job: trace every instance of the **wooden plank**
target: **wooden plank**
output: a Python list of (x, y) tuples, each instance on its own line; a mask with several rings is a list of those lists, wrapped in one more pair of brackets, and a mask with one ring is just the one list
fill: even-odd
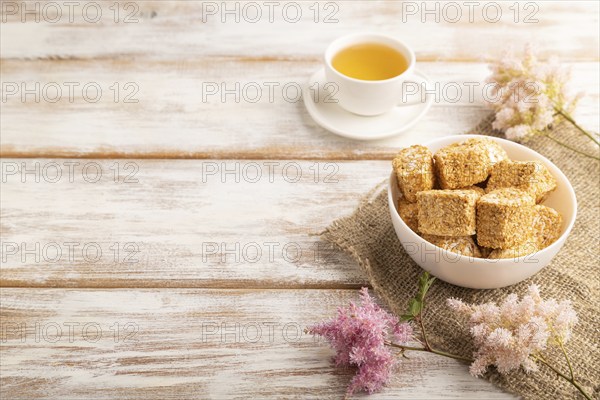
[(366, 278), (353, 261), (315, 236), (335, 219), (348, 214), (357, 206), (361, 197), (388, 176), (391, 168), (389, 161), (367, 161), (357, 162), (172, 160), (86, 160), (2, 159), (2, 174), (0, 238), (2, 243), (0, 284), (6, 286), (73, 287), (357, 287), (366, 283)]
[[(330, 362), (331, 351), (326, 345), (302, 333), (303, 327), (335, 315), (335, 308), (357, 297), (356, 291), (310, 290), (89, 290), (10, 289), (3, 288), (0, 312), (2, 323), (0, 381), (4, 398), (84, 398), (88, 399), (137, 398), (157, 399), (191, 397), (212, 398), (341, 398), (353, 372), (333, 368)], [(445, 358), (423, 354), (411, 354), (409, 360), (402, 360), (389, 387), (372, 399), (425, 399), (458, 397), (468, 399), (506, 399), (513, 398), (483, 380), (470, 377), (466, 366)]]
[[(545, 54), (562, 56), (571, 60), (598, 60), (598, 4), (594, 2), (531, 2), (515, 6), (509, 2), (481, 2), (471, 6), (462, 2), (449, 6), (440, 1), (426, 6), (421, 2), (371, 1), (360, 1), (278, 2), (271, 9), (267, 2), (241, 2), (225, 5), (221, 2), (189, 1), (154, 1), (120, 2), (116, 8), (113, 2), (101, 2), (100, 17), (95, 6), (86, 6), (89, 2), (78, 3), (72, 10), (61, 2), (3, 2), (2, 29), (2, 57), (26, 59), (43, 58), (61, 59), (68, 58), (103, 59), (124, 58), (138, 61), (143, 58), (180, 60), (201, 59), (211, 56), (259, 59), (319, 59), (327, 43), (342, 35), (356, 31), (375, 30), (402, 37), (412, 44), (422, 60), (475, 61), (485, 54), (497, 55), (508, 43), (520, 44), (529, 41), (537, 42)], [(115, 9), (120, 10), (115, 23)]]
[[(390, 158), (397, 148), (420, 141), (468, 130), (489, 112), (483, 102), (484, 87), (482, 83), (489, 73), (485, 63), (421, 63), (419, 67), (432, 78), (434, 105), (427, 115), (409, 132), (393, 139), (371, 142), (358, 142), (338, 137), (317, 126), (309, 116), (293, 88), (304, 84), (319, 64), (315, 62), (264, 61), (260, 62), (213, 59), (196, 61), (168, 61), (145, 62), (114, 60), (21, 61), (2, 60), (3, 85), (14, 84), (17, 88), (14, 95), (5, 94), (2, 106), (0, 153), (3, 157), (169, 158), (334, 159), (371, 159)], [(574, 63), (573, 68), (572, 90), (587, 93), (580, 103), (576, 118), (584, 127), (598, 131), (599, 123), (597, 116), (600, 83), (598, 63)], [(39, 82), (39, 103), (33, 94), (27, 94), (21, 89), (23, 81), (32, 90)], [(219, 93), (208, 96), (202, 88), (209, 84), (217, 86)], [(102, 93), (97, 102), (92, 102), (95, 91), (93, 84), (101, 89)], [(78, 83), (70, 102), (68, 82)], [(125, 103), (125, 96), (137, 89), (132, 99), (137, 103)], [(225, 93), (225, 89), (237, 91), (239, 98)], [(252, 91), (252, 87), (259, 87), (261, 98), (255, 102), (258, 91)], [(88, 98), (84, 96), (84, 85), (90, 85)], [(62, 96), (58, 97), (54, 83), (60, 87)], [(270, 94), (268, 84), (277, 85)], [(119, 98), (115, 101), (118, 86)]]

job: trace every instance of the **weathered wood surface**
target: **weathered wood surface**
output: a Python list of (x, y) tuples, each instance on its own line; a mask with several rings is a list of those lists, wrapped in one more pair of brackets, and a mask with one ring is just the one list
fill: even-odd
[[(337, 306), (357, 297), (356, 291), (316, 290), (205, 290), (181, 289), (95, 290), (3, 288), (0, 312), (4, 324), (0, 344), (2, 354), (1, 373), (3, 398), (163, 399), (168, 398), (341, 398), (353, 372), (334, 369), (330, 363), (331, 349), (301, 331), (308, 325), (333, 315)], [(497, 391), (490, 383), (468, 376), (467, 366), (448, 359), (413, 353), (411, 359), (401, 362), (390, 388), (373, 398), (427, 399), (457, 397), (468, 399), (508, 399), (513, 397)]]
[[(353, 289), (368, 283), (353, 261), (328, 247), (318, 247), (316, 234), (333, 220), (352, 211), (363, 195), (389, 174), (389, 159), (399, 147), (467, 130), (487, 114), (479, 90), (470, 102), (466, 82), (482, 82), (488, 72), (482, 59), (533, 41), (544, 56), (556, 55), (573, 66), (573, 90), (586, 92), (575, 117), (583, 126), (598, 131), (599, 75), (598, 2), (520, 2), (518, 23), (511, 2), (502, 2), (502, 19), (492, 24), (483, 18), (481, 2), (471, 23), (464, 4), (460, 21), (451, 23), (451, 9), (436, 23), (433, 15), (423, 16), (422, 2), (298, 2), (303, 18), (292, 24), (281, 13), (287, 2), (278, 3), (272, 24), (265, 4), (261, 2), (262, 19), (255, 24), (229, 15), (226, 22), (206, 8), (222, 2), (178, 1), (118, 2), (119, 22), (114, 22), (114, 2), (100, 2), (103, 17), (94, 24), (82, 18), (83, 1), (75, 6), (73, 23), (69, 21), (65, 2), (0, 2), (0, 11), (1, 137), (0, 237), (2, 256), (0, 267), (0, 389), (2, 398), (230, 398), (234, 397), (341, 398), (352, 374), (331, 367), (328, 348), (304, 336), (299, 340), (283, 340), (283, 327), (290, 322), (288, 332), (328, 317), (357, 293)], [(419, 68), (439, 84), (436, 94), (449, 90), (414, 129), (399, 138), (369, 143), (348, 141), (323, 131), (312, 121), (291, 88), (285, 99), (281, 87), (302, 85), (319, 66), (323, 50), (332, 39), (347, 33), (368, 29), (400, 36), (416, 49)], [(402, 363), (389, 388), (372, 398), (512, 398), (491, 385), (469, 376), (465, 366), (443, 359), (415, 353), (411, 361)], [(237, 102), (217, 95), (203, 99), (202, 83), (231, 86), (255, 83), (263, 89), (262, 99), (253, 103), (251, 90)], [(215, 334), (202, 341), (203, 323), (241, 324), (236, 337)], [(11, 91), (25, 82), (27, 89), (40, 83), (40, 101)], [(115, 322), (127, 333), (137, 326), (136, 341), (114, 340)], [(82, 87), (89, 83), (103, 91), (96, 103), (83, 98)], [(84, 339), (80, 329), (87, 323), (98, 323), (104, 336), (94, 343), (92, 326)], [(263, 327), (261, 341), (239, 340), (244, 331), (251, 336), (257, 323)], [(10, 7), (14, 4), (41, 11), (26, 15), (26, 23)], [(59, 5), (64, 15), (52, 23), (52, 3)], [(26, 339), (14, 335), (15, 324), (25, 324)], [(46, 330), (46, 336), (35, 342), (35, 323)], [(62, 98), (54, 103), (53, 82), (62, 88)], [(77, 322), (73, 343), (69, 341), (68, 323)], [(265, 84), (278, 83), (271, 103)], [(255, 183), (252, 163), (257, 163), (263, 177)], [(51, 263), (57, 247), (67, 260)], [(63, 336), (54, 343), (54, 323), (61, 327)], [(77, 83), (71, 103), (66, 83)], [(22, 175), (23, 162), (30, 171), (39, 163), (40, 171)], [(221, 177), (223, 166), (241, 171)], [(463, 91), (454, 103), (453, 82)], [(22, 260), (23, 245), (35, 249)], [(299, 182), (293, 182), (297, 167), (303, 173)], [(268, 338), (270, 323), (275, 328), (272, 344)], [(63, 176), (54, 184), (56, 168), (56, 163)], [(130, 11), (137, 11), (129, 23), (123, 22)], [(95, 182), (96, 162), (103, 177)], [(324, 181), (333, 170), (336, 182)], [(205, 247), (210, 243), (224, 244), (224, 248)], [(98, 246), (104, 255), (94, 262)], [(323, 23), (328, 14), (338, 22)], [(524, 23), (528, 14), (538, 22)], [(240, 12), (250, 2), (239, 2)], [(303, 253), (297, 258), (296, 243)]]
[[(511, 46), (519, 49), (525, 42), (535, 42), (545, 56), (556, 55), (567, 61), (592, 61), (574, 64), (573, 91), (587, 91), (576, 116), (582, 125), (598, 131), (598, 5), (593, 2), (521, 3), (517, 20), (509, 2), (502, 3), (502, 19), (487, 23), (494, 13), (482, 3), (471, 11), (463, 5), (459, 22), (451, 22), (453, 14), (440, 3), (439, 23), (420, 2), (369, 2), (367, 13), (362, 2), (281, 2), (270, 23), (268, 8), (260, 3), (263, 20), (251, 24), (247, 2), (236, 2), (241, 20), (236, 24), (236, 14), (225, 14), (223, 3), (190, 1), (103, 3), (102, 17), (97, 23), (85, 22), (83, 5), (74, 8), (72, 24), (65, 6), (62, 17), (52, 24), (52, 8), (44, 9), (40, 2), (29, 2), (3, 13), (1, 66), (4, 84), (18, 84), (15, 94), (13, 86), (6, 87), (3, 102), (2, 134), (0, 152), (5, 157), (50, 157), (239, 158), (301, 158), (372, 159), (390, 156), (394, 149), (418, 140), (464, 131), (485, 115), (480, 87), (473, 89), (477, 96), (471, 102), (467, 83), (481, 83), (488, 72), (482, 60)], [(407, 135), (384, 141), (358, 144), (325, 132), (309, 118), (296, 90), (320, 64), (321, 55), (329, 41), (345, 33), (367, 29), (376, 30), (404, 37), (416, 49), (420, 69), (430, 75), (439, 98), (430, 113)], [(285, 5), (300, 4), (303, 18), (296, 23), (286, 22), (293, 8)], [(28, 90), (39, 84), (39, 103), (31, 93), (21, 97), (23, 82)], [(337, 9), (337, 23), (324, 23), (325, 16)], [(135, 10), (137, 23), (125, 23), (125, 16)], [(236, 91), (240, 99), (231, 94), (222, 98), (223, 89)], [(22, 15), (25, 10), (36, 10), (35, 4), (40, 4), (38, 13)], [(532, 11), (537, 22), (523, 22)], [(71, 100), (67, 83), (76, 83)], [(213, 83), (220, 88), (216, 95), (209, 94)], [(114, 22), (115, 9), (119, 9), (119, 23)], [(316, 9), (320, 10), (317, 24), (313, 21)], [(269, 84), (277, 84), (271, 97)], [(93, 10), (84, 12), (89, 22)], [(96, 87), (102, 91), (96, 103)], [(455, 84), (462, 94), (456, 99)], [(57, 97), (55, 83), (63, 94)], [(262, 92), (258, 101), (256, 87)]]
[[(213, 56), (260, 61), (268, 59), (303, 60), (319, 60), (326, 44), (338, 37), (351, 32), (374, 30), (388, 33), (403, 38), (415, 48), (419, 57), (425, 61), (476, 61), (485, 55), (496, 55), (510, 44), (520, 45), (527, 41), (535, 41), (545, 55), (560, 55), (571, 60), (597, 61), (598, 55), (598, 4), (592, 1), (530, 2), (515, 7), (513, 2), (478, 3), (470, 6), (460, 1), (460, 18), (454, 6), (445, 6), (443, 2), (437, 2), (438, 13), (426, 13), (435, 10), (436, 3), (425, 6), (420, 2), (380, 1), (281, 1), (274, 4), (271, 13), (266, 2), (254, 2), (259, 7), (260, 19), (256, 19), (256, 7), (246, 5), (253, 2), (242, 1), (223, 6), (221, 1), (161, 1), (117, 2), (98, 2), (103, 9), (97, 18), (96, 6), (84, 9), (85, 1), (72, 9), (73, 23), (69, 19), (69, 9), (65, 6), (60, 7), (61, 17), (57, 18), (56, 10), (50, 7), (43, 8), (44, 2), (25, 1), (25, 7), (4, 12), (2, 43), (3, 58), (18, 59), (112, 59), (197, 60)], [(119, 20), (115, 23), (115, 8), (119, 9)], [(33, 10), (31, 14), (23, 15), (26, 10)], [(36, 13), (35, 3), (41, 4)]]
[(0, 279), (2, 284), (12, 286), (97, 287), (353, 287), (366, 283), (365, 277), (353, 262), (331, 246), (320, 241), (316, 235), (334, 220), (351, 212), (364, 194), (387, 177), (391, 169), (389, 161), (365, 161), (361, 162), (261, 160), (251, 161), (193, 160), (128, 160), (2, 159), (4, 179), (0, 196), (2, 207), (0, 227), (3, 255)]
[[(490, 112), (484, 105), (484, 79), (489, 73), (485, 63), (424, 63), (419, 67), (431, 77), (434, 99), (433, 107), (423, 120), (407, 133), (391, 139), (372, 142), (356, 142), (328, 133), (311, 120), (296, 90), (319, 65), (315, 62), (268, 61), (264, 62), (219, 60), (204, 61), (158, 62), (69, 60), (29, 62), (2, 60), (2, 71), (5, 82), (26, 83), (30, 89), (39, 81), (39, 104), (33, 94), (27, 94), (22, 102), (21, 89), (7, 96), (0, 125), (2, 129), (1, 152), (4, 157), (83, 157), (169, 158), (374, 159), (391, 157), (396, 149), (420, 141), (466, 131)], [(588, 129), (598, 130), (599, 75), (597, 63), (574, 63), (572, 92), (586, 91), (575, 117)], [(83, 97), (83, 86), (90, 84), (97, 85), (103, 93), (94, 104)], [(217, 85), (219, 94), (203, 96), (203, 85)], [(54, 82), (61, 86), (62, 96), (56, 103), (45, 101), (56, 98), (55, 89), (49, 85)], [(81, 83), (74, 91), (72, 104), (65, 81)], [(125, 97), (136, 89), (140, 90), (131, 98), (138, 103), (125, 103)], [(222, 84), (239, 95), (229, 94), (222, 98)], [(270, 97), (267, 84), (278, 83)], [(91, 85), (88, 99), (94, 98), (96, 91)], [(115, 103), (116, 83), (119, 88), (119, 101)], [(135, 85), (124, 89), (129, 82)], [(259, 94), (260, 100), (253, 102)]]

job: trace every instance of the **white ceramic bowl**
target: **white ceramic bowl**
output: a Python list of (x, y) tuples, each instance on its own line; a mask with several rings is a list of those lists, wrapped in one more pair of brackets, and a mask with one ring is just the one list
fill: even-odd
[(563, 220), (560, 238), (548, 247), (528, 256), (506, 259), (485, 259), (460, 255), (435, 246), (426, 241), (411, 230), (401, 218), (396, 207), (400, 195), (395, 174), (392, 172), (389, 182), (388, 201), (392, 220), (396, 233), (404, 248), (413, 260), (425, 270), (442, 280), (459, 286), (478, 289), (493, 289), (515, 284), (530, 277), (538, 272), (549, 263), (562, 247), (575, 222), (577, 210), (576, 196), (572, 186), (564, 174), (550, 161), (538, 153), (522, 145), (506, 140), (487, 136), (469, 135), (455, 135), (434, 140), (424, 144), (433, 153), (450, 144), (463, 141), (473, 137), (484, 137), (495, 141), (503, 147), (511, 159), (521, 161), (533, 160), (542, 162), (557, 180), (558, 186), (542, 204), (552, 207), (562, 214)]

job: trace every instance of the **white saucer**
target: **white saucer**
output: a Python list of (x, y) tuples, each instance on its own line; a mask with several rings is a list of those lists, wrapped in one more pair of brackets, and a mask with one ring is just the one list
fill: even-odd
[[(311, 76), (307, 84), (303, 89), (304, 102), (308, 112), (318, 125), (340, 136), (360, 140), (371, 140), (387, 138), (397, 135), (407, 130), (417, 123), (428, 111), (433, 101), (433, 96), (426, 93), (426, 102), (419, 101), (411, 105), (399, 106), (384, 114), (376, 116), (361, 116), (349, 112), (341, 108), (337, 103), (324, 101), (328, 94), (324, 87), (326, 81), (324, 67)], [(415, 71), (411, 80), (419, 84), (423, 83), (429, 87), (429, 80), (423, 73)], [(317, 92), (319, 97), (315, 99)]]

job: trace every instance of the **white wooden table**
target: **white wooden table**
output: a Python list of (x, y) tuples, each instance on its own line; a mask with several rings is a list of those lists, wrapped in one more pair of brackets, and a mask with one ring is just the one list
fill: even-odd
[[(586, 92), (575, 117), (584, 126), (598, 132), (599, 76), (599, 9), (595, 2), (502, 3), (500, 20), (496, 23), (496, 5), (475, 5), (471, 22), (468, 7), (459, 1), (463, 17), (441, 2), (438, 17), (426, 13), (421, 3), (351, 1), (254, 3), (177, 1), (95, 2), (1, 2), (1, 165), (1, 398), (124, 398), (341, 397), (353, 373), (332, 368), (329, 348), (301, 332), (305, 326), (333, 315), (337, 306), (357, 297), (356, 289), (368, 284), (365, 276), (348, 257), (320, 243), (316, 234), (337, 218), (351, 212), (362, 195), (388, 175), (390, 160), (397, 148), (435, 137), (466, 131), (487, 114), (480, 90), (469, 100), (468, 82), (482, 82), (488, 72), (482, 57), (499, 55), (504, 48), (535, 42), (544, 56), (556, 55), (573, 67), (573, 90)], [(342, 34), (363, 30), (380, 31), (399, 36), (416, 48), (419, 69), (431, 76), (442, 94), (425, 118), (408, 133), (390, 140), (365, 143), (346, 140), (322, 130), (310, 118), (294, 92), (318, 66), (326, 44)], [(465, 367), (453, 361), (419, 354), (402, 363), (388, 388), (372, 398), (513, 398), (484, 381), (470, 377)], [(235, 93), (206, 96), (207, 83)], [(462, 88), (457, 100), (451, 86)], [(256, 103), (255, 87), (264, 89)]]

